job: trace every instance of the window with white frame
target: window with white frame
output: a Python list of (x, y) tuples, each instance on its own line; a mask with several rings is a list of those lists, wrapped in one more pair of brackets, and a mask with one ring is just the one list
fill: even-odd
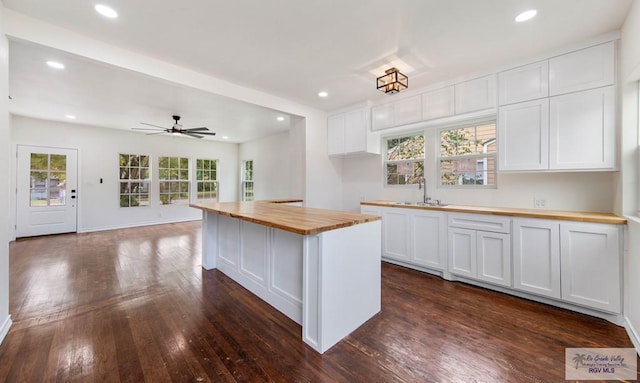
[(196, 159), (196, 179), (197, 201), (217, 201), (218, 197), (217, 162), (217, 160), (203, 159)]
[(386, 149), (384, 161), (385, 180), (385, 184), (389, 186), (406, 185), (414, 185), (419, 183), (420, 178), (424, 177), (425, 143), (425, 138), (423, 134), (406, 135), (406, 136), (387, 138), (384, 144)]
[(158, 168), (159, 190), (160, 201), (162, 205), (177, 204), (185, 204), (189, 202), (189, 159), (184, 157), (175, 157), (163, 156), (158, 158)]
[(439, 131), (439, 170), (440, 186), (455, 186), (496, 187), (496, 155), (497, 149), (495, 120), (476, 124), (444, 129)]
[(120, 207), (128, 207), (149, 206), (150, 202), (149, 194), (150, 178), (149, 156), (137, 154), (119, 154), (119, 203)]
[(242, 196), (242, 201), (254, 201), (254, 183), (253, 164), (253, 160), (247, 160), (242, 162), (241, 187)]

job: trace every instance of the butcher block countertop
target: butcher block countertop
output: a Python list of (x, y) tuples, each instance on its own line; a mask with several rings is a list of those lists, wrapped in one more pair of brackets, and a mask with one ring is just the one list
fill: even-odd
[(361, 205), (401, 208), (431, 210), (450, 212), (473, 213), (480, 214), (535, 218), (564, 220), (586, 222), (616, 224), (627, 224), (626, 219), (610, 213), (602, 213), (567, 211), (531, 209), (493, 207), (456, 205), (434, 206), (402, 205), (392, 201), (372, 201), (368, 202), (361, 202)]
[(379, 220), (380, 217), (355, 213), (328, 210), (284, 205), (279, 203), (259, 202), (235, 202), (190, 204), (191, 207), (246, 221), (303, 235), (309, 235)]

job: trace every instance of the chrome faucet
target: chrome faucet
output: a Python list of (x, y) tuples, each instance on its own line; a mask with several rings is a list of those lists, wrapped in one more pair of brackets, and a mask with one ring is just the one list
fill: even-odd
[(423, 191), (423, 203), (426, 204), (430, 202), (431, 198), (427, 196), (426, 178), (424, 177), (420, 177), (418, 181), (419, 189), (419, 190), (422, 189)]

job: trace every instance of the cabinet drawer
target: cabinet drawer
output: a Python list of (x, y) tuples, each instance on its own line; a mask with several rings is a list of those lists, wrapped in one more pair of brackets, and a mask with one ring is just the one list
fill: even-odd
[(448, 217), (448, 226), (453, 227), (478, 230), (503, 233), (510, 233), (511, 225), (511, 218), (507, 217), (500, 217), (475, 214), (465, 214), (451, 213)]

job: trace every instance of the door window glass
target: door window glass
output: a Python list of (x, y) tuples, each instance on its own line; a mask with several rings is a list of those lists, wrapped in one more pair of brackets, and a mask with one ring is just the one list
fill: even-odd
[(30, 206), (62, 206), (66, 205), (66, 189), (67, 173), (66, 171), (67, 159), (66, 155), (42, 153), (31, 153), (30, 164)]

